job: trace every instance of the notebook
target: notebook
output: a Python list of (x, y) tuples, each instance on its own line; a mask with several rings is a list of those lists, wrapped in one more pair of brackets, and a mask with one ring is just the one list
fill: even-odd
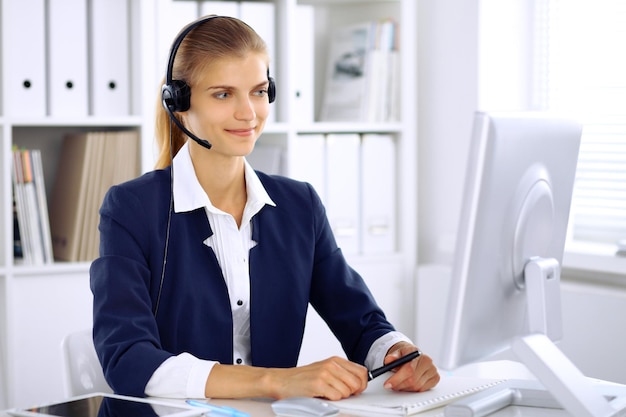
[(417, 414), (435, 408), (444, 406), (461, 398), (481, 391), (501, 383), (506, 380), (453, 376), (443, 376), (437, 386), (428, 391), (419, 393), (398, 392), (386, 390), (382, 387), (388, 376), (383, 375), (369, 383), (368, 388), (360, 395), (333, 402), (339, 408), (344, 411), (370, 415), (392, 415), (405, 416)]

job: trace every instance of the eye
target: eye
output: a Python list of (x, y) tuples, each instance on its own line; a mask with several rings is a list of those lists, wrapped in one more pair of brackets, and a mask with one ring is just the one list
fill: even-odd
[(254, 94), (258, 96), (263, 97), (267, 95), (268, 91), (266, 87), (264, 87), (255, 91)]
[(226, 91), (222, 91), (222, 92), (215, 93), (213, 96), (218, 99), (225, 99), (229, 97), (230, 95), (230, 93)]

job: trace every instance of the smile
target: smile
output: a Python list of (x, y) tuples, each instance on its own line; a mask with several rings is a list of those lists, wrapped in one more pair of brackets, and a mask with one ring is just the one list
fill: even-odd
[(244, 129), (225, 129), (228, 133), (240, 136), (247, 136), (251, 135), (255, 133), (255, 128), (248, 128)]

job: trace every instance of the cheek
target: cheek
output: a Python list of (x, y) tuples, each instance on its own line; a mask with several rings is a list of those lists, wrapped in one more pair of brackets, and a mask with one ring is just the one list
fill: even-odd
[(270, 104), (267, 102), (261, 102), (263, 103), (258, 103), (255, 107), (255, 111), (258, 118), (262, 119), (266, 119), (268, 116), (270, 112)]

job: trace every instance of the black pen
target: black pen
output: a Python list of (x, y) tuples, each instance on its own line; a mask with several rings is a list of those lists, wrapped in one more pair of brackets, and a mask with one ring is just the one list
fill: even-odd
[(420, 356), (421, 352), (419, 350), (408, 354), (388, 364), (381, 367), (368, 372), (368, 382), (375, 378), (395, 368), (416, 358)]

